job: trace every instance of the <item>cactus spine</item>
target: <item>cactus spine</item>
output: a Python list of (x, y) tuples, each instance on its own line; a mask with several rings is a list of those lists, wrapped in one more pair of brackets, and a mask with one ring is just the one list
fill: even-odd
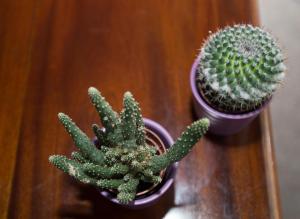
[(53, 155), (49, 157), (49, 161), (58, 168), (83, 183), (90, 184), (103, 189), (112, 189), (116, 191), (118, 200), (122, 203), (128, 203), (134, 199), (136, 195), (139, 183), (143, 181), (153, 183), (158, 183), (162, 180), (159, 175), (160, 171), (166, 168), (171, 164), (183, 158), (192, 148), (197, 141), (204, 135), (208, 128), (209, 124), (208, 119), (202, 119), (191, 124), (171, 148), (165, 154), (157, 155), (156, 149), (146, 143), (145, 136), (145, 129), (139, 106), (130, 92), (125, 92), (123, 102), (124, 108), (119, 115), (113, 111), (109, 104), (95, 88), (91, 87), (88, 92), (92, 102), (98, 112), (102, 122), (104, 130), (94, 123), (93, 130), (101, 145), (98, 149), (93, 143), (77, 126), (68, 116), (62, 113), (58, 113), (58, 118), (72, 138), (75, 144), (79, 150), (71, 153), (72, 160), (63, 155)]
[(197, 70), (197, 82), (199, 90), (207, 102), (215, 108), (224, 112), (235, 113), (239, 113), (253, 110), (257, 108), (270, 98), (284, 77), (285, 66), (283, 63), (283, 57), (280, 49), (271, 35), (267, 32), (258, 27), (254, 27), (250, 25), (234, 25), (236, 26), (226, 28), (211, 35), (205, 43), (201, 50), (199, 57), (199, 62)]

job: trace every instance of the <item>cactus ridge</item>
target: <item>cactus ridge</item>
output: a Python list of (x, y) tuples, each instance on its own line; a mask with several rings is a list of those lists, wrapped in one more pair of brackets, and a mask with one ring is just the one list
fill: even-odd
[(267, 32), (258, 27), (247, 25), (236, 25), (232, 27), (227, 27), (213, 34), (207, 39), (202, 48), (199, 55), (199, 63), (197, 69), (197, 83), (199, 90), (206, 101), (219, 110), (232, 113), (239, 113), (253, 110), (262, 105), (265, 101), (269, 99), (283, 79), (285, 68), (283, 55), (274, 38)]
[(90, 88), (88, 93), (102, 121), (103, 129), (96, 124), (92, 124), (92, 128), (96, 136), (99, 143), (97, 148), (90, 139), (71, 119), (71, 118), (63, 113), (58, 114), (59, 119), (73, 140), (76, 147), (80, 150), (71, 152), (71, 159), (61, 155), (53, 155), (49, 157), (49, 161), (55, 166), (76, 179), (83, 183), (90, 184), (103, 189), (111, 189), (116, 191), (118, 200), (122, 203), (127, 204), (135, 199), (139, 183), (143, 181), (154, 184), (161, 182), (160, 171), (166, 168), (171, 164), (183, 158), (203, 135), (207, 131), (209, 123), (208, 119), (203, 119), (193, 123), (182, 135), (176, 142), (165, 154), (159, 155), (156, 148), (146, 143), (145, 128), (140, 109), (137, 103), (130, 92), (125, 92), (123, 102), (124, 108), (120, 114), (116, 113), (101, 94), (96, 88)]

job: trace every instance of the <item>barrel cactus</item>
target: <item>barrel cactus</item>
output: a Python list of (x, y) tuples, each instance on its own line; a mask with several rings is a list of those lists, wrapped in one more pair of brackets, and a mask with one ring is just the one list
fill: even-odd
[(103, 129), (95, 124), (92, 127), (99, 143), (97, 148), (91, 139), (66, 115), (62, 113), (57, 114), (60, 121), (70, 135), (79, 150), (71, 153), (71, 158), (61, 155), (53, 155), (49, 157), (49, 161), (64, 172), (83, 183), (93, 185), (102, 189), (109, 189), (114, 190), (117, 194), (117, 199), (122, 203), (126, 204), (135, 199), (139, 183), (146, 182), (156, 184), (162, 181), (160, 172), (166, 168), (171, 164), (178, 161), (187, 155), (197, 141), (204, 135), (208, 128), (210, 122), (205, 118), (197, 121), (191, 124), (181, 135), (170, 149), (163, 154), (159, 154), (156, 148), (146, 143), (145, 128), (141, 113), (138, 104), (133, 97), (130, 92), (125, 92), (123, 102), (124, 108), (119, 115), (114, 111), (106, 100), (101, 95), (99, 91), (91, 87), (88, 92), (92, 102), (96, 109), (102, 121)]
[(269, 33), (260, 28), (249, 25), (236, 25), (232, 27), (227, 27), (209, 36), (202, 48), (199, 55), (199, 63), (197, 69), (197, 82), (198, 88), (205, 100), (213, 107), (220, 111), (230, 113), (240, 113), (254, 110), (259, 107), (270, 98), (284, 77), (284, 73), (285, 67), (282, 53), (275, 40)]

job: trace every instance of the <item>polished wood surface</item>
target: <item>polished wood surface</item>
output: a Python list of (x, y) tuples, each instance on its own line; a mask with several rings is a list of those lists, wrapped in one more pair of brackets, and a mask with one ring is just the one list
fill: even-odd
[(3, 0), (0, 4), (0, 152), (1, 156), (0, 175), (0, 218), (164, 218), (168, 219), (211, 218), (280, 218), (280, 208), (277, 185), (277, 181), (269, 115), (267, 110), (242, 132), (230, 137), (220, 137), (207, 135), (180, 164), (174, 187), (154, 206), (136, 211), (116, 207), (99, 196), (95, 189), (75, 182), (48, 163), (48, 156), (52, 154), (69, 154), (74, 148), (71, 140), (58, 121), (56, 115), (61, 111), (70, 115), (82, 129), (92, 136), (91, 124), (98, 121), (97, 115), (91, 104), (87, 95), (87, 87), (92, 86), (99, 88), (116, 109), (121, 109), (122, 95), (125, 90), (131, 90), (142, 107), (144, 116), (155, 120), (168, 129), (175, 139), (185, 127), (194, 120), (191, 104), (191, 92), (188, 81), (189, 71), (200, 46), (209, 32), (229, 24), (240, 23), (258, 24), (256, 2), (248, 0), (234, 0), (224, 1), (198, 0), (173, 1), (159, 0), (144, 1), (138, 0), (65, 1), (45, 0), (21, 0), (17, 1)]

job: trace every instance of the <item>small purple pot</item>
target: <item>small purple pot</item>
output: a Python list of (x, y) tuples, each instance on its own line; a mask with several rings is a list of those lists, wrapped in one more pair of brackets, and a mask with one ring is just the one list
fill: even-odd
[[(142, 195), (141, 197), (137, 197), (134, 201), (128, 204), (123, 204), (118, 201), (116, 197), (116, 194), (111, 192), (107, 190), (100, 190), (100, 194), (104, 197), (117, 205), (132, 209), (138, 209), (147, 207), (152, 205), (156, 203), (170, 188), (174, 182), (176, 171), (178, 164), (176, 163), (171, 164), (166, 170), (164, 177), (161, 183), (154, 188), (154, 191), (149, 194)], [(173, 138), (170, 135), (161, 125), (149, 119), (143, 118), (145, 126), (159, 136), (163, 143), (166, 149), (172, 146), (174, 142)]]
[(201, 94), (198, 90), (196, 83), (196, 77), (197, 67), (200, 60), (199, 57), (194, 61), (190, 74), (190, 85), (192, 90), (193, 96), (193, 103), (195, 111), (198, 117), (207, 117), (210, 121), (210, 125), (209, 132), (218, 135), (229, 135), (234, 134), (238, 132), (247, 125), (263, 110), (270, 100), (266, 101), (261, 107), (253, 111), (245, 113), (237, 114), (229, 114), (220, 112), (213, 108), (209, 105), (207, 103), (203, 98)]

